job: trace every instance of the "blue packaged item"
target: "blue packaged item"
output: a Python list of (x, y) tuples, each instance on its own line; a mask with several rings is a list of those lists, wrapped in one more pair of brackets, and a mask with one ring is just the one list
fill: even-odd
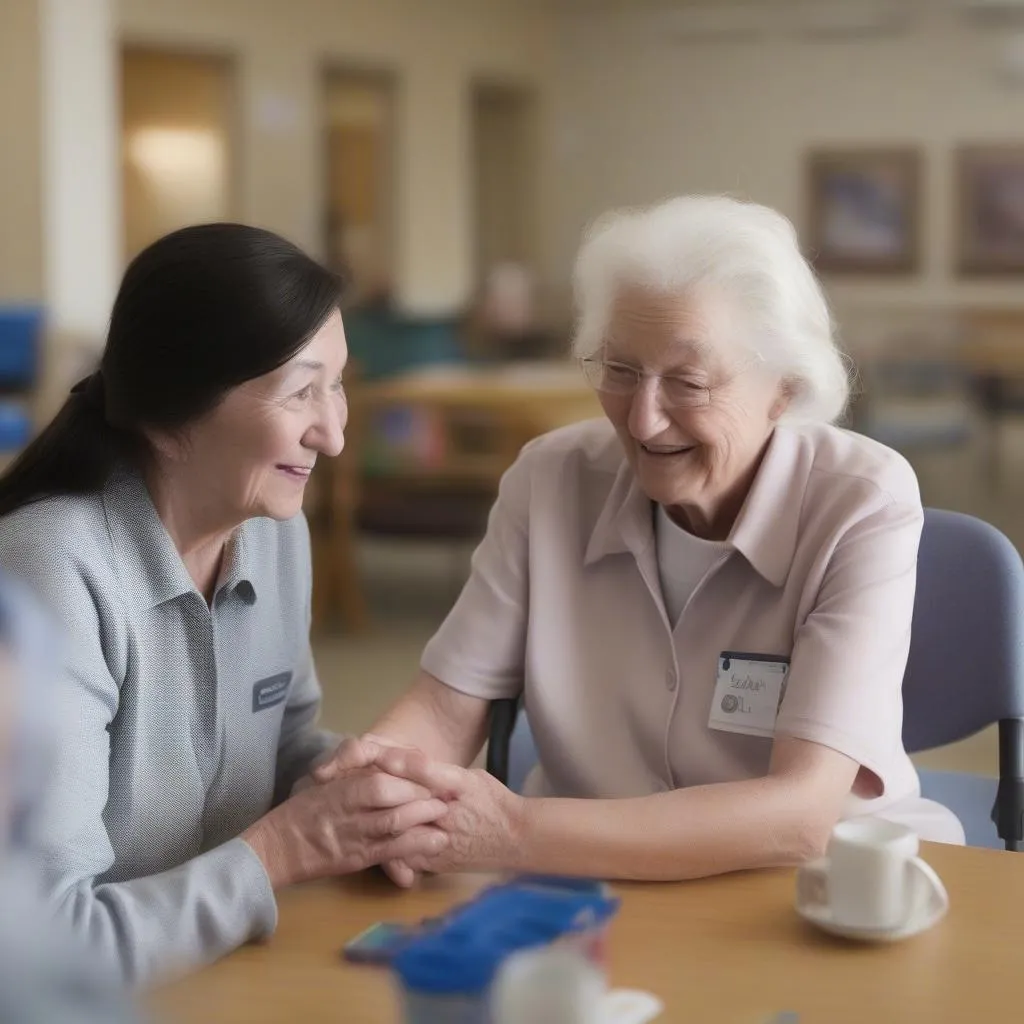
[(551, 880), (526, 878), (484, 889), (476, 898), (454, 909), (399, 953), (391, 964), (402, 988), (407, 1024), (487, 1024), (489, 988), (504, 960), (518, 951), (559, 942), (573, 942), (586, 952), (593, 936), (602, 935), (620, 901), (586, 883), (575, 889), (570, 885), (552, 885)]

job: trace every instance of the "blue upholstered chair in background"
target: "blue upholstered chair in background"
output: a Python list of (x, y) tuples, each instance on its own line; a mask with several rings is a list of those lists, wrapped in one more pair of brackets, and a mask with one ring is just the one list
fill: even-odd
[[(1024, 570), (1019, 553), (1003, 534), (983, 521), (959, 513), (927, 509), (921, 543), (911, 649), (904, 681), (904, 741), (909, 752), (917, 752), (962, 739), (996, 722), (999, 727), (999, 779), (952, 772), (921, 771), (923, 794), (950, 807), (963, 822), (969, 845), (1024, 850)], [(487, 769), (519, 792), (537, 756), (525, 715), (517, 717), (516, 701), (497, 701), (493, 709)]]
[(32, 422), (28, 407), (28, 397), (38, 378), (43, 314), (41, 308), (29, 306), (0, 306), (0, 460), (10, 456), (28, 442), (32, 432)]

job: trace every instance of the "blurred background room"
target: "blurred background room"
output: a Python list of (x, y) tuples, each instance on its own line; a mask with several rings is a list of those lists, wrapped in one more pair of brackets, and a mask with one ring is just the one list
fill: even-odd
[[(569, 355), (571, 262), (585, 224), (606, 209), (688, 192), (726, 192), (775, 206), (793, 219), (825, 283), (859, 382), (848, 425), (903, 451), (919, 472), (925, 503), (981, 515), (1021, 544), (1024, 534), (1024, 0), (18, 0), (0, 0), (0, 442), (9, 459), (95, 361), (125, 262), (156, 237), (187, 223), (231, 218), (275, 229), (354, 278), (345, 319), (353, 361), (345, 380), (352, 409), (346, 452), (335, 464), (319, 463), (306, 500), (314, 539), (316, 648), (329, 726), (359, 731), (411, 680), (422, 646), (457, 595), (502, 472), (530, 437), (599, 411)], [(995, 733), (921, 757), (930, 765), (995, 774)]]

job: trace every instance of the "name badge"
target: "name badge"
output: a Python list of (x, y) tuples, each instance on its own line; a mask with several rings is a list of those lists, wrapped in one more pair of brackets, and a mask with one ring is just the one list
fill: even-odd
[(257, 712), (284, 702), (287, 696), (292, 676), (291, 671), (286, 671), (261, 680), (254, 684), (252, 694), (252, 711)]
[(778, 710), (784, 695), (789, 663), (788, 658), (782, 656), (725, 651), (719, 656), (716, 686), (708, 723), (709, 728), (721, 731), (758, 736), (773, 737)]

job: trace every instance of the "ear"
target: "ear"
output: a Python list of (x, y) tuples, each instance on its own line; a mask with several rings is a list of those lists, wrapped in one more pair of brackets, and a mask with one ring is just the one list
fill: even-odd
[(769, 418), (773, 421), (778, 421), (787, 410), (793, 397), (797, 393), (798, 385), (796, 381), (790, 378), (786, 378), (780, 382), (779, 393), (776, 399), (773, 403), (769, 411)]

